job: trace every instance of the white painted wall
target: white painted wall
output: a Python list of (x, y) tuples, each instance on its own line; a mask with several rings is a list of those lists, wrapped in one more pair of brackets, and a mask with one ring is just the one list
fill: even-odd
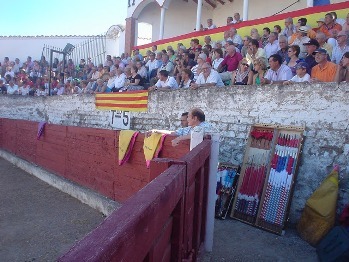
[[(188, 33), (194, 31), (196, 23), (196, 14), (197, 4), (193, 1), (178, 1), (172, 0), (169, 5), (169, 7), (166, 11), (165, 19), (164, 38), (174, 37), (175, 36)], [(148, 23), (152, 25), (152, 33), (153, 41), (159, 40), (160, 24), (160, 6), (154, 2), (147, 5), (138, 16), (138, 22), (143, 22)], [(204, 26), (206, 25), (206, 20), (212, 16), (213, 8), (206, 5), (204, 5), (202, 9), (202, 17), (201, 21)]]

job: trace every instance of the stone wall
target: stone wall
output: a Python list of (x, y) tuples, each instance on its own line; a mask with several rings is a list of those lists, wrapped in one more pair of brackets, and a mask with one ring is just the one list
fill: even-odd
[[(349, 101), (348, 97), (349, 84), (338, 84), (324, 84), (281, 86), (248, 86), (204, 89), (196, 90), (159, 91), (150, 93), (147, 113), (132, 113), (131, 129), (144, 131), (154, 128), (175, 129), (180, 125), (179, 118), (182, 112), (187, 111), (193, 107), (200, 107), (205, 111), (207, 120), (213, 124), (221, 133), (220, 160), (241, 165), (249, 129), (252, 124), (262, 123), (301, 126), (305, 126), (306, 134), (290, 216), (292, 222), (296, 222), (299, 218), (306, 200), (331, 170), (334, 163), (338, 163), (341, 167), (340, 173), (343, 178), (340, 183), (339, 204), (340, 208), (349, 201), (348, 189), (349, 185), (349, 135), (348, 131)], [(81, 126), (111, 129), (110, 112), (95, 110), (94, 101), (94, 96), (76, 96), (38, 97), (0, 96), (0, 117), (38, 121), (47, 121), (54, 124)]]

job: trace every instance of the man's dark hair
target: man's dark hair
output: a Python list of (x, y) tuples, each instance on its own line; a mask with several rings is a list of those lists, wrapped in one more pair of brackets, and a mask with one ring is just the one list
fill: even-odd
[(282, 62), (282, 57), (278, 54), (274, 54), (270, 56), (269, 59), (272, 58), (275, 63), (276, 61), (279, 62), (280, 66), (281, 65), (283, 61)]
[(160, 73), (159, 74), (165, 77), (168, 77), (169, 76), (169, 72), (166, 70), (162, 70), (158, 72)]
[(337, 15), (336, 12), (333, 11), (329, 13), (333, 14), (332, 15), (333, 19), (337, 19)]
[(273, 34), (276, 38), (277, 40), (278, 38), (278, 33), (276, 32), (271, 32), (271, 34)]
[(265, 30), (268, 32), (269, 35), (271, 31), (270, 28), (266, 27), (262, 29)]
[(257, 47), (258, 48), (259, 48), (259, 44), (258, 40), (254, 39), (252, 39), (251, 42), (251, 44)]
[(182, 116), (188, 116), (189, 112), (186, 112), (182, 113), (181, 117)]
[[(301, 26), (305, 26), (307, 23), (307, 19), (305, 18), (301, 18), (297, 20), (299, 21), (297, 22), (299, 22)], [(332, 16), (330, 13), (329, 15), (332, 17)]]
[(192, 117), (197, 117), (200, 122), (204, 122), (205, 120), (205, 116), (204, 112), (200, 109), (199, 108), (195, 108), (191, 110), (191, 113)]

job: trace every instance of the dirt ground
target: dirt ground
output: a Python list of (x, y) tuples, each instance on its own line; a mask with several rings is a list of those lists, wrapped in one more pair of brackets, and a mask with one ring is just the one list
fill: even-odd
[(200, 260), (205, 262), (214, 261), (239, 261), (243, 262), (256, 261), (308, 261), (318, 261), (315, 249), (306, 242), (299, 238), (295, 229), (286, 229), (285, 235), (281, 236), (261, 230), (236, 220), (226, 218), (226, 220), (215, 220), (214, 241), (213, 252), (204, 254)]
[(55, 261), (58, 257), (66, 252), (75, 242), (83, 237), (99, 224), (104, 218), (102, 214), (68, 195), (52, 187), (1, 158), (0, 159), (0, 190), (1, 194), (0, 201), (0, 261), (9, 261), (13, 262), (18, 261)]

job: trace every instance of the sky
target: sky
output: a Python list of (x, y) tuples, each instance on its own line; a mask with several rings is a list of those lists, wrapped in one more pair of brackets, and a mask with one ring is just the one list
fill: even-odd
[(6, 5), (6, 15), (2, 14), (0, 17), (1, 28), (0, 33), (1, 36), (15, 36), (19, 35), (24, 36), (49, 35), (96, 35), (106, 33), (110, 26), (120, 24), (125, 25), (125, 21), (127, 14), (127, 10), (128, 0), (102, 0), (98, 1), (86, 0), (60, 0), (56, 1), (48, 0), (17, 0), (13, 1), (8, 1)]

